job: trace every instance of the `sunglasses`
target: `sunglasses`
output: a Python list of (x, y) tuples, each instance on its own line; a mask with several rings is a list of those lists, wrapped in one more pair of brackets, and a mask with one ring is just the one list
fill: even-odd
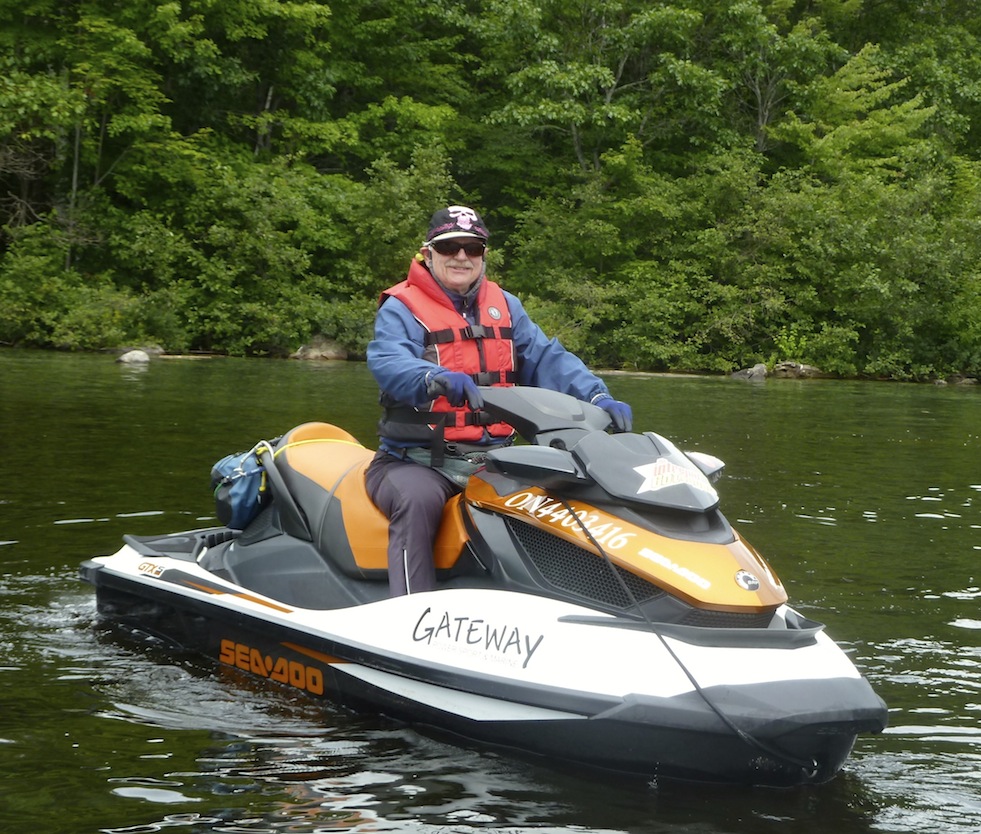
[(486, 247), (484, 242), (477, 240), (468, 240), (450, 239), (446, 240), (435, 241), (429, 244), (431, 248), (441, 255), (446, 256), (451, 256), (457, 254), (462, 247), (467, 257), (478, 257), (484, 254)]

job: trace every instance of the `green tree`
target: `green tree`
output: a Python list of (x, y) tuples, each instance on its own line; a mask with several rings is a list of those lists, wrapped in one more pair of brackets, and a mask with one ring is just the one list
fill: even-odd
[(981, 323), (978, 146), (981, 20), (966, 0), (887, 3), (869, 0), (680, 0), (652, 5), (633, 0), (493, 0), (483, 5), (377, 0), (328, 5), (320, 0), (134, 0), (69, 2), (0, 0), (0, 341), (81, 349), (155, 341), (167, 347), (282, 356), (317, 332), (340, 339), (357, 353), (367, 343), (378, 290), (402, 276), (430, 211), (444, 201), (475, 203), (492, 222), (490, 267), (547, 328), (594, 364), (722, 371), (755, 361), (797, 357), (837, 372), (908, 378), (979, 369)]
[(928, 143), (921, 130), (934, 113), (934, 108), (924, 106), (921, 95), (903, 96), (906, 80), (890, 80), (891, 70), (879, 64), (880, 51), (868, 45), (831, 76), (816, 78), (799, 93), (802, 113), (792, 112), (770, 131), (774, 136), (797, 147), (802, 154), (804, 162), (823, 175), (834, 178), (848, 172), (876, 168), (898, 171), (915, 159), (917, 153), (928, 150)]
[(561, 0), (539, 4), (493, 3), (480, 33), (502, 56), (491, 65), (507, 94), (500, 106), (488, 116), (494, 123), (535, 129), (569, 153), (582, 171), (598, 170), (602, 154), (634, 135), (643, 143), (679, 143), (688, 148), (702, 136), (700, 128), (707, 115), (718, 114), (725, 81), (690, 55), (702, 19), (700, 14), (680, 3), (652, 5), (634, 0)]

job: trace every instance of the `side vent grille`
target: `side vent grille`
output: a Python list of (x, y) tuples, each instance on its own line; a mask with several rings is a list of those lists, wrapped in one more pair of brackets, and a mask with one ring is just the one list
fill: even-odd
[(709, 628), (767, 628), (773, 619), (773, 611), (769, 610), (761, 613), (741, 614), (743, 613), (700, 610), (694, 608), (679, 621), (682, 625), (695, 626)]
[[(508, 519), (508, 525), (537, 569), (548, 583), (561, 590), (616, 608), (627, 609), (633, 606), (633, 602), (612, 573), (608, 564), (592, 552), (543, 531), (532, 525), (513, 519)], [(663, 590), (630, 572), (614, 566), (619, 575), (639, 604), (665, 594)]]
[[(617, 609), (628, 610), (634, 607), (634, 602), (610, 570), (610, 566), (602, 557), (529, 524), (509, 517), (507, 525), (543, 578), (554, 587), (567, 593)], [(709, 628), (766, 628), (772, 620), (773, 612), (747, 613), (702, 610), (692, 607), (679, 619), (672, 617), (672, 621), (685, 625)], [(617, 566), (613, 567), (639, 605), (666, 596), (667, 592), (642, 578)]]

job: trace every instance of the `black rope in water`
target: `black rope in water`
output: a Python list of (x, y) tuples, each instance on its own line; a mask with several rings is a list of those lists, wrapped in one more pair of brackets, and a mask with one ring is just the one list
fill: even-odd
[(718, 718), (742, 741), (771, 757), (799, 768), (809, 775), (814, 775), (818, 768), (817, 760), (804, 761), (762, 741), (737, 725), (708, 695), (641, 606), (605, 550), (595, 538), (569, 503), (560, 496), (559, 501), (576, 521), (586, 537), (597, 550), (608, 566), (633, 607), (640, 615), (671, 657), (687, 678), (695, 691)]

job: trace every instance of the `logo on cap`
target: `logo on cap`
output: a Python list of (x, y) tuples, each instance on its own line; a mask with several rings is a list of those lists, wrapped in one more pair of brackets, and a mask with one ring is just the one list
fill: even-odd
[(478, 217), (475, 211), (469, 207), (461, 206), (451, 206), (447, 208), (450, 216), (453, 217), (457, 225), (462, 229), (469, 230), (478, 221)]

